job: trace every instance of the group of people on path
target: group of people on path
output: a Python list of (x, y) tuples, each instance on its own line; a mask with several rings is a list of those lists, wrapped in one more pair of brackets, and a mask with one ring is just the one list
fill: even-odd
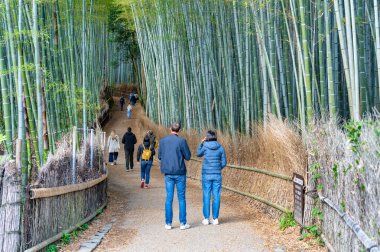
[[(135, 105), (138, 99), (138, 94), (132, 91), (129, 96), (129, 103), (127, 107), (127, 118), (130, 119), (132, 115), (133, 106)], [(121, 111), (123, 111), (124, 106), (126, 101), (124, 95), (122, 95), (119, 100), (120, 106)]]
[[(155, 149), (157, 145), (153, 131), (149, 130), (146, 134), (143, 140), (142, 144), (139, 145), (137, 153), (137, 162), (141, 162), (141, 188), (149, 188), (150, 174), (150, 170), (152, 166), (153, 162), (153, 157), (155, 154)], [(128, 172), (134, 170), (134, 159), (133, 157), (134, 153), (135, 145), (137, 141), (136, 135), (132, 132), (132, 128), (128, 126), (127, 132), (123, 136), (121, 143), (124, 144), (124, 148), (126, 165), (126, 171)], [(109, 158), (108, 162), (112, 165), (116, 165), (117, 163), (118, 154), (120, 149), (120, 143), (118, 135), (112, 130), (108, 139), (108, 145)]]
[[(192, 227), (188, 224), (186, 214), (186, 177), (187, 171), (185, 161), (189, 161), (191, 157), (191, 152), (186, 140), (178, 135), (181, 129), (181, 124), (175, 121), (171, 126), (171, 134), (162, 139), (157, 144), (155, 134), (150, 130), (146, 133), (142, 142), (139, 146), (137, 152), (137, 162), (141, 162), (141, 174), (140, 187), (148, 189), (150, 182), (150, 173), (153, 162), (153, 158), (156, 153), (156, 149), (158, 149), (158, 158), (160, 161), (160, 169), (164, 176), (166, 192), (165, 211), (165, 229), (169, 230), (172, 229), (173, 215), (173, 201), (175, 188), (177, 188), (177, 196), (179, 204), (179, 218), (181, 231)], [(206, 136), (201, 142), (198, 147), (197, 152), (197, 157), (204, 157), (202, 164), (203, 217), (202, 224), (207, 225), (211, 224), (218, 225), (222, 180), (222, 170), (227, 164), (225, 151), (222, 145), (217, 142), (216, 132), (209, 130)], [(130, 126), (127, 130), (122, 139), (124, 146), (126, 165), (126, 171), (128, 172), (134, 168), (133, 158), (134, 146), (138, 141)], [(111, 165), (116, 164), (119, 149), (120, 149), (119, 137), (112, 131), (108, 139), (109, 161)], [(212, 195), (212, 218), (210, 218), (210, 207), (211, 193)]]

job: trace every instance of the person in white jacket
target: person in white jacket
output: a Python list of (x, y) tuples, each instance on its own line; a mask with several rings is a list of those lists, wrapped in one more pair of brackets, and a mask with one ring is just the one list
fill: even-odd
[(110, 135), (108, 139), (108, 145), (107, 143), (109, 155), (109, 163), (112, 165), (116, 165), (116, 161), (117, 161), (119, 149), (120, 149), (120, 145), (119, 136), (112, 130)]

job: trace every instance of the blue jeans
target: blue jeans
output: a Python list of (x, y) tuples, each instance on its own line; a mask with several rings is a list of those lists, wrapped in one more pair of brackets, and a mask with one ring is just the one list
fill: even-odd
[(173, 213), (173, 206), (172, 208), (174, 193), (174, 188), (176, 184), (177, 190), (177, 194), (179, 205), (179, 216), (180, 224), (182, 225), (187, 223), (186, 216), (186, 175), (165, 175), (166, 196), (165, 211), (165, 218), (166, 224), (172, 225)]
[(132, 114), (132, 112), (133, 111), (129, 110), (127, 112), (127, 118), (130, 119)]
[(154, 161), (148, 160), (150, 161), (141, 160), (141, 180), (143, 180), (144, 179), (146, 184), (149, 184), (150, 178), (150, 171), (152, 166), (152, 162)]
[(203, 174), (202, 177), (203, 202), (203, 214), (205, 219), (209, 219), (210, 215), (210, 207), (211, 191), (213, 195), (212, 207), (212, 211), (213, 219), (217, 219), (219, 215), (220, 203), (221, 190), (222, 180), (222, 176), (219, 174)]

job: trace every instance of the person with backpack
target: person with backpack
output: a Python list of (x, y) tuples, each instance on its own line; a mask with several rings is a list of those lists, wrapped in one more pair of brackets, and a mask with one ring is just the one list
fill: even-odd
[(147, 189), (149, 188), (150, 176), (150, 172), (152, 165), (153, 161), (153, 157), (155, 153), (154, 145), (151, 145), (150, 140), (149, 138), (145, 137), (142, 144), (140, 144), (137, 153), (137, 161), (138, 163), (141, 159), (141, 180), (140, 187), (143, 188)]
[(206, 137), (202, 141), (197, 150), (197, 157), (204, 157), (202, 164), (202, 180), (203, 202), (203, 214), (204, 218), (202, 222), (203, 225), (207, 225), (210, 224), (210, 207), (211, 191), (213, 195), (212, 208), (212, 217), (211, 223), (215, 225), (219, 224), (218, 216), (219, 218), (220, 201), (222, 181), (222, 170), (227, 164), (225, 151), (222, 145), (217, 142), (216, 132), (209, 130)]
[(171, 134), (160, 140), (158, 152), (158, 159), (161, 160), (160, 165), (161, 172), (165, 175), (166, 198), (165, 207), (165, 229), (172, 230), (173, 208), (174, 189), (177, 188), (177, 194), (179, 205), (179, 211), (180, 229), (185, 230), (191, 227), (187, 222), (186, 213), (186, 175), (187, 171), (186, 169), (185, 160), (190, 160), (191, 154), (189, 147), (186, 140), (178, 136), (181, 126), (180, 122), (174, 122), (171, 127)]
[(133, 107), (132, 106), (130, 102), (129, 105), (127, 107), (127, 118), (130, 119), (132, 114)]
[(118, 159), (118, 154), (120, 147), (119, 136), (112, 130), (107, 143), (109, 155), (109, 163), (112, 165), (116, 165), (117, 157)]
[(120, 105), (121, 111), (123, 111), (123, 108), (125, 103), (125, 99), (123, 95), (122, 95), (119, 101)]
[(136, 136), (135, 135), (132, 131), (131, 127), (128, 127), (127, 131), (124, 135), (122, 139), (122, 143), (124, 144), (125, 157), (126, 163), (126, 171), (129, 172), (131, 168), (132, 171), (134, 166), (133, 161), (134, 146), (137, 142)]

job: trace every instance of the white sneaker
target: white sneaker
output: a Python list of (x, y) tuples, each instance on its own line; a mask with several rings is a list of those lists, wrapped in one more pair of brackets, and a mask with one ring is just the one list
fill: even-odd
[(185, 230), (190, 228), (192, 226), (187, 223), (185, 224), (181, 224), (180, 227), (181, 230)]
[(172, 228), (172, 226), (168, 224), (165, 224), (165, 229), (167, 230), (171, 230)]
[(219, 225), (219, 223), (218, 219), (213, 219), (212, 224), (215, 225)]
[(210, 224), (209, 219), (203, 219), (202, 222), (203, 225), (209, 225)]

